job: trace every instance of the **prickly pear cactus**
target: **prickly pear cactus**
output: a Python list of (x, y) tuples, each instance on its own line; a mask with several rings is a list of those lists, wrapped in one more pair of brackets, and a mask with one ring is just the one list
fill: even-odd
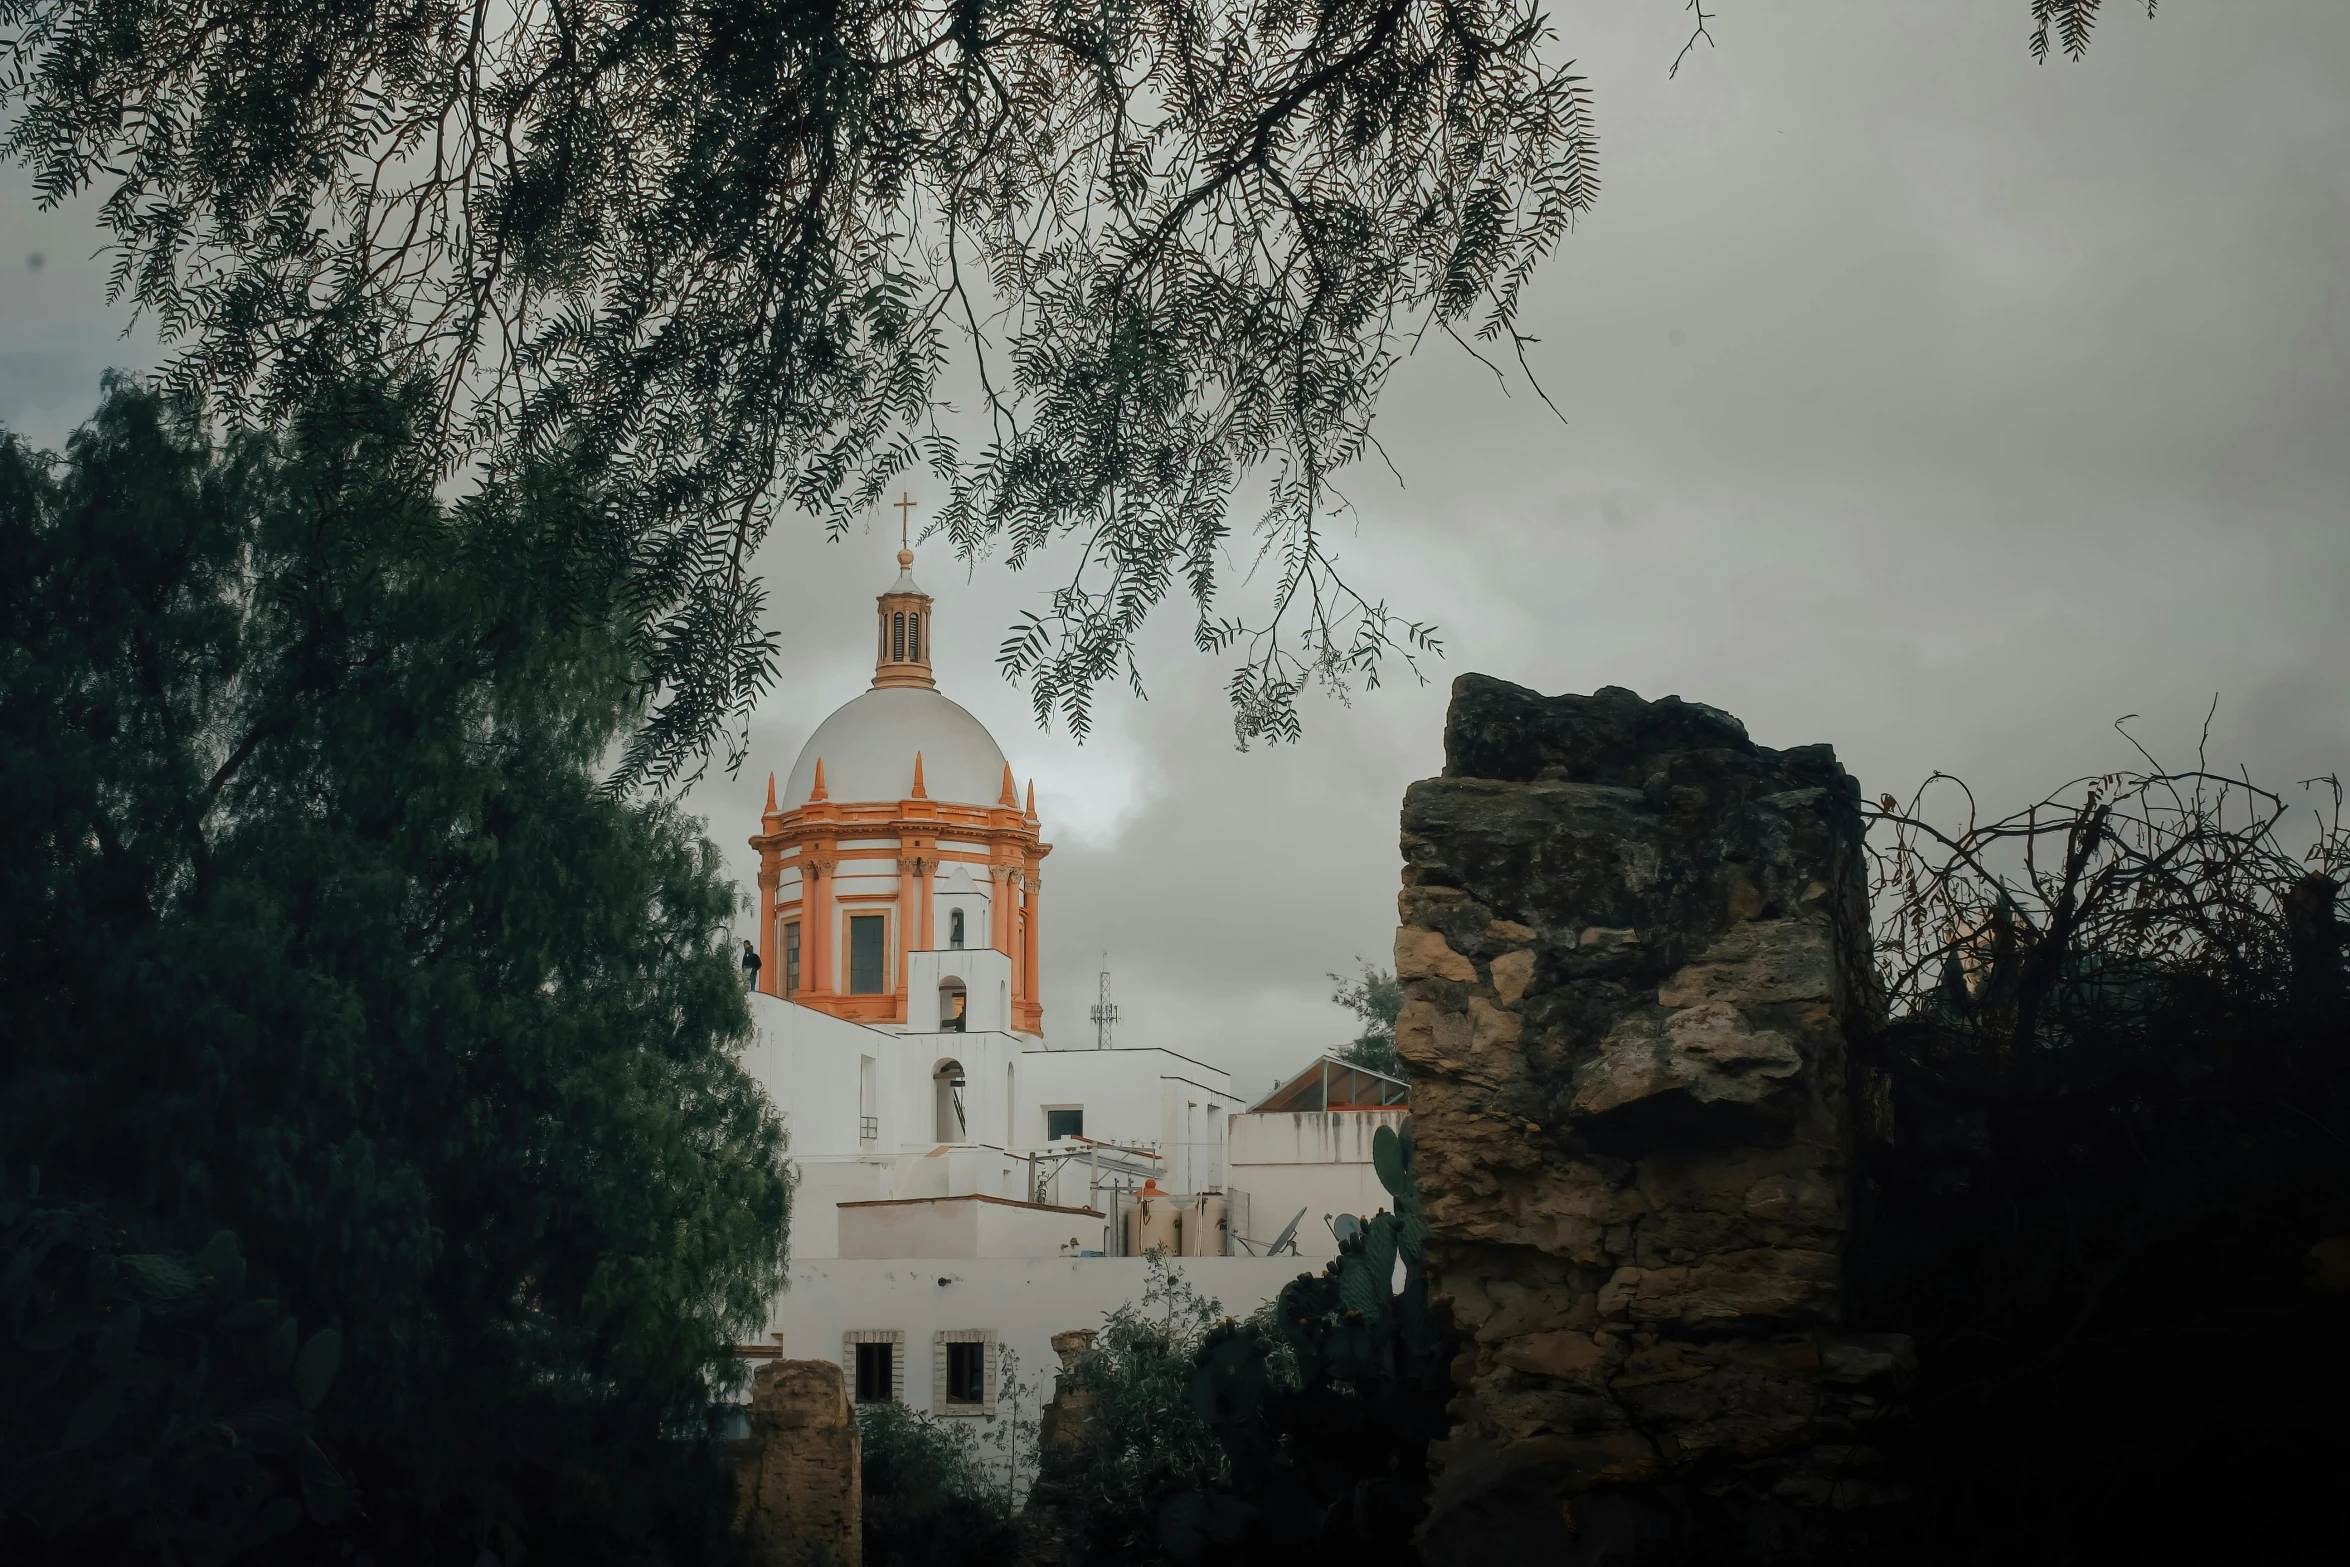
[(1219, 1327), (1202, 1345), (1190, 1380), (1190, 1401), (1225, 1450), (1227, 1477), (1222, 1485), (1177, 1493), (1161, 1511), (1159, 1541), (1165, 1554), (1178, 1563), (1251, 1563), (1289, 1557), (1300, 1547), (1344, 1548), (1357, 1563), (1415, 1562), (1410, 1534), (1424, 1503), (1427, 1446), (1444, 1433), (1452, 1350), (1449, 1333), (1428, 1305), (1423, 1248), (1428, 1234), (1412, 1173), (1414, 1149), (1408, 1124), (1402, 1133), (1382, 1127), (1374, 1137), (1373, 1164), (1394, 1205), (1371, 1218), (1319, 1275), (1303, 1275), (1284, 1288), (1271, 1311), (1256, 1321)]

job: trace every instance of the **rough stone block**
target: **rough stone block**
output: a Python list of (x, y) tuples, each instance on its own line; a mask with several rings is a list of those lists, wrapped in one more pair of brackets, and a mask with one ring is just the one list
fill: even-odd
[(1807, 1539), (1783, 1514), (1836, 1515), (1856, 1493), (1833, 1483), (1837, 1447), (1904, 1373), (1906, 1346), (1837, 1335), (1854, 1140), (1851, 1042), (1875, 1022), (1857, 788), (1824, 745), (1772, 752), (1717, 709), (1613, 689), (1556, 699), (1473, 675), (1455, 683), (1443, 776), (1413, 785), (1403, 805), (1399, 1051), (1412, 1078), (1432, 1290), (1464, 1333), (1452, 1436), (1435, 1451), (1435, 1494), (1421, 1547), (1433, 1563), (1467, 1562), (1571, 1541), (1562, 1520), (1654, 1505), (1664, 1486), (1697, 1486), (1724, 1506), (1771, 1512), (1771, 1539)]

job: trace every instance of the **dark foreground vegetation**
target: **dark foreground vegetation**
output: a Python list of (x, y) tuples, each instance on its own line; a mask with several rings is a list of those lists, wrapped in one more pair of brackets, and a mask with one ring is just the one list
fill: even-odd
[[(556, 457), (449, 507), (415, 468), (401, 394), (347, 385), (279, 435), (210, 439), (185, 405), (119, 384), (61, 461), (0, 449), (0, 1378), (0, 1544), (8, 1560), (722, 1560), (731, 1502), (703, 1418), (729, 1355), (778, 1283), (788, 1194), (780, 1132), (730, 1054), (746, 1020), (720, 937), (730, 897), (693, 822), (599, 787), (598, 765), (636, 717), (622, 584), (594, 489)], [(2350, 1120), (2338, 800), (2329, 781), (2282, 793), (2148, 762), (1989, 825), (1921, 801), (1878, 808), (1886, 1022), (1864, 1051), (1871, 1144), (1849, 1297), (1856, 1325), (1912, 1335), (1919, 1371), (1888, 1439), (1911, 1494), (1856, 1550), (1863, 1559), (1973, 1562), (2222, 1553), (2295, 1561), (2331, 1548), (2335, 1523), (2313, 1500), (2350, 1376)], [(1395, 1210), (1251, 1321), (1229, 1321), (1173, 1278), (1113, 1320), (1069, 1380), (1088, 1407), (1072, 1438), (1048, 1445), (1026, 1513), (966, 1442), (913, 1418), (867, 1426), (867, 1552), (877, 1564), (1264, 1562), (1315, 1549), (1407, 1562), (1449, 1390), (1446, 1327), (1426, 1302), (1407, 1139), (1380, 1147)]]
[[(2339, 1511), (2326, 1504), (2350, 1382), (2350, 1023), (2338, 892), (2346, 845), (2332, 779), (2277, 794), (2204, 770), (2168, 771), (2146, 768), (2081, 781), (2011, 819), (1982, 824), (1949, 779), (1906, 808), (1887, 798), (1874, 813), (1884, 1009), (1859, 1053), (1865, 1163), (1847, 1299), (1854, 1326), (1913, 1338), (1918, 1367), (1883, 1435), (1891, 1462), (1854, 1455), (1899, 1486), (1853, 1514), (1836, 1560), (1943, 1563), (2335, 1559), (2343, 1542)], [(1430, 1441), (1445, 1433), (1451, 1346), (1425, 1295), (1409, 1139), (1381, 1134), (1380, 1169), (1397, 1203), (1320, 1276), (1301, 1279), (1251, 1321), (1230, 1321), (1173, 1275), (1111, 1321), (1062, 1385), (1075, 1436), (1047, 1444), (1015, 1559), (1076, 1564), (1286, 1562), (1323, 1550), (1356, 1561), (1416, 1561)], [(1690, 1563), (1738, 1559), (1696, 1531), (1590, 1560)], [(1585, 1561), (1562, 1522), (1562, 1560)]]
[(1913, 1335), (1920, 1367), (1898, 1455), (1919, 1496), (1904, 1548), (1916, 1561), (2315, 1560), (2337, 1556), (2346, 1535), (2329, 1493), (2350, 1389), (2350, 1030), (2338, 896), (2347, 856), (2339, 785), (2328, 778), (2274, 793), (2202, 768), (2171, 772), (2148, 760), (2142, 770), (2082, 780), (2016, 816), (1983, 824), (1954, 782), (1937, 781), (1910, 807), (1881, 803), (1879, 893), (1894, 1019), (1877, 1045), (1885, 1114), (1863, 1195), (1871, 1200), (1852, 1281), (1852, 1310), (1862, 1324)]
[(676, 808), (603, 793), (597, 765), (637, 716), (599, 503), (552, 460), (448, 508), (415, 465), (409, 400), (365, 383), (313, 402), (283, 435), (211, 440), (188, 408), (119, 382), (60, 462), (0, 440), (0, 1555), (7, 1562), (706, 1560), (723, 1547), (729, 1496), (699, 1448), (712, 1370), (763, 1316), (783, 1259), (787, 1186), (780, 1129), (733, 1057), (747, 1018), (720, 939), (732, 899), (713, 850)]
[[(950, 489), (941, 523), (966, 553), (1100, 536), (1103, 564), (1030, 619), (1008, 653), (1039, 707), (1080, 729), (1156, 603), (1180, 584), (1210, 649), (1231, 655), (1237, 734), (1289, 738), (1307, 682), (1350, 684), (1434, 637), (1337, 577), (1317, 524), (1408, 334), (1471, 327), (1510, 350), (1527, 279), (1597, 193), (1590, 98), (1529, 5), (767, 7), (506, 7), (8, 0), (5, 146), (51, 202), (99, 189), (126, 291), (174, 334), (173, 374), (249, 431), (215, 439), (191, 406), (118, 385), (60, 462), (0, 443), (0, 1561), (720, 1561), (730, 1500), (705, 1447), (713, 1382), (781, 1276), (788, 1191), (780, 1131), (730, 1055), (745, 1018), (718, 935), (730, 897), (693, 822), (599, 781), (688, 777), (775, 673), (749, 548), (793, 508), (843, 524), (918, 462)], [(1880, 1130), (1852, 1296), (1862, 1321), (1916, 1336), (1920, 1368), (1898, 1439), (1914, 1496), (1881, 1560), (2296, 1559), (2334, 1548), (2332, 1422), (2344, 1404), (2350, 1220), (2338, 833), (2298, 858), (2226, 780), (2147, 772), (1983, 837), (1971, 826), (1894, 851), (1889, 1027), (1874, 1044)], [(868, 1429), (868, 1553), (886, 1563), (1261, 1561), (1317, 1549), (1407, 1560), (1446, 1357), (1418, 1277), (1407, 1179), (1393, 1220), (1245, 1324), (1176, 1291), (1114, 1320), (1077, 1378), (1093, 1417), (1049, 1462), (1019, 1530), (964, 1450), (920, 1422)], [(1215, 572), (1238, 483), (1283, 472), (1253, 531), (1281, 567), (1269, 607), (1226, 609)], [(967, 457), (940, 423), (956, 349), (980, 373), (997, 434)], [(2098, 0), (2030, 0), (2035, 53), (2085, 50)], [(900, 223), (909, 200), (955, 215), (942, 252)], [(366, 374), (386, 340), (422, 384)], [(1014, 297), (974, 302), (964, 280), (994, 274)]]

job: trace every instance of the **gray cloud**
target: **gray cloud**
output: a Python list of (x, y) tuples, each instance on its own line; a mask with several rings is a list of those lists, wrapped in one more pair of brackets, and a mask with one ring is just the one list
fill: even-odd
[[(2084, 65), (2032, 65), (2022, 2), (1934, 7), (1732, 1), (1675, 83), (1664, 79), (1685, 22), (1677, 3), (1558, 6), (1557, 25), (1597, 89), (1607, 182), (1601, 205), (1538, 281), (1529, 312), (1538, 368), (1566, 423), (1450, 349), (1431, 345), (1400, 369), (1378, 428), (1405, 481), (1359, 470), (1348, 567), (1448, 640), (1429, 688), (1402, 679), (1348, 707), (1311, 705), (1301, 746), (1234, 753), (1217, 664), (1189, 653), (1178, 623), (1153, 629), (1147, 705), (1110, 695), (1094, 742), (1038, 732), (991, 662), (1005, 624), (1045, 586), (985, 564), (966, 581), (931, 548), (917, 571), (940, 602), (940, 677), (1037, 780), (1052, 838), (1045, 905), (1048, 1028), (1058, 1043), (1083, 1042), (1099, 952), (1109, 949), (1128, 1038), (1224, 1060), (1253, 1088), (1348, 1034), (1321, 975), (1390, 940), (1400, 792), (1437, 768), (1446, 681), (1473, 668), (1553, 691), (1615, 684), (1722, 705), (1773, 746), (1828, 739), (1874, 793), (1947, 767), (1999, 802), (2128, 759), (2116, 716), (2166, 756), (2190, 754), (2215, 692), (2214, 758), (2278, 781), (2350, 763), (2350, 309), (2349, 101), (2350, 9), (2331, 0), (2112, 14)], [(692, 796), (743, 882), (766, 771), (786, 772), (808, 730), (867, 679), (871, 596), (888, 581), (894, 525), (827, 547), (812, 530), (777, 535), (763, 554), (786, 677), (752, 722), (752, 765)], [(115, 346), (79, 239), (25, 226), (19, 196), (0, 209), (0, 256), (46, 250), (44, 272), (0, 266), (0, 352), (30, 366), (5, 395), (80, 413)]]

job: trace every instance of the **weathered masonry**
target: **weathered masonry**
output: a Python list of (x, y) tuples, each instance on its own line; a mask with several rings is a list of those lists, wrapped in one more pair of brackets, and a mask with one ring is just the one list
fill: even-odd
[(840, 1365), (826, 1361), (774, 1360), (756, 1372), (748, 1416), (750, 1436), (736, 1446), (737, 1494), (736, 1526), (760, 1567), (851, 1567), (862, 1560), (862, 1508), (859, 1432)]
[(1826, 745), (1776, 752), (1754, 745), (1730, 715), (1671, 697), (1651, 703), (1621, 689), (1552, 698), (1474, 674), (1455, 683), (1443, 776), (1413, 785), (1405, 800), (1397, 972), (1407, 985), (1398, 1043), (1412, 1074), (1432, 1289), (1464, 1335), (1451, 1437), (1434, 1453), (1435, 1491), (1422, 1549), (1434, 1563), (1494, 1561), (1496, 1550), (1541, 1549), (1546, 1560), (1617, 1560), (1616, 1552), (1798, 1554), (1832, 1516), (1885, 1499), (1866, 1434), (1907, 1366), (1907, 1342), (1838, 1330), (1858, 1118), (1851, 1045), (1875, 1016), (1857, 788)]

